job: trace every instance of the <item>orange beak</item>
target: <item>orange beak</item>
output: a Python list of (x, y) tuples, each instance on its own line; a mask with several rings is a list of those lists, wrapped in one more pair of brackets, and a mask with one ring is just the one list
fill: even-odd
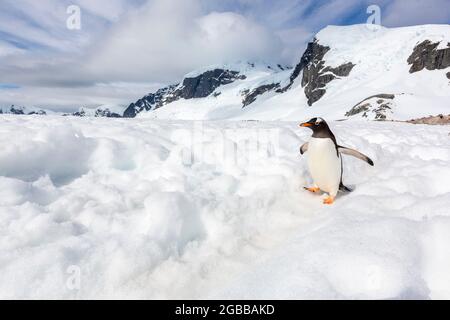
[(313, 125), (307, 122), (304, 123), (302, 123), (301, 122), (300, 127), (309, 127)]

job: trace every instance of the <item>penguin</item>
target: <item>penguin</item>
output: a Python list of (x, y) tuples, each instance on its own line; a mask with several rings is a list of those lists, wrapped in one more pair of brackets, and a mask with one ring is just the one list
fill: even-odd
[(323, 204), (332, 204), (337, 194), (338, 190), (351, 192), (351, 190), (342, 183), (342, 179), (343, 167), (341, 154), (345, 154), (353, 156), (362, 160), (373, 166), (373, 161), (365, 155), (355, 150), (338, 145), (335, 137), (325, 120), (319, 117), (315, 117), (306, 122), (300, 124), (300, 127), (305, 127), (310, 128), (313, 132), (311, 139), (300, 147), (300, 155), (308, 151), (307, 158), (308, 167), (314, 183), (313, 187), (303, 187), (308, 191), (316, 193), (321, 190), (328, 193), (328, 197), (324, 199)]

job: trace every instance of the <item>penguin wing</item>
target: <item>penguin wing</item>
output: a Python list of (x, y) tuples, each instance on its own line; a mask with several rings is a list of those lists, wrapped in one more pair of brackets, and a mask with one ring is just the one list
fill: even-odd
[(366, 162), (370, 165), (373, 166), (374, 164), (372, 160), (370, 158), (356, 150), (348, 148), (342, 146), (338, 146), (338, 151), (343, 154), (350, 155), (360, 159)]
[(304, 155), (303, 154), (308, 150), (308, 142), (304, 143), (300, 148), (300, 154)]

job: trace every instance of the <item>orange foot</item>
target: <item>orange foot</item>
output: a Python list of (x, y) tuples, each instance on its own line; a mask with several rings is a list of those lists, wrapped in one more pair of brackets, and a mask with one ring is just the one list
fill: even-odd
[(310, 187), (312, 188), (304, 187), (304, 189), (313, 193), (316, 193), (320, 191), (320, 188), (316, 187)]
[(323, 203), (326, 204), (333, 204), (334, 200), (334, 197), (330, 196), (329, 196), (323, 200)]

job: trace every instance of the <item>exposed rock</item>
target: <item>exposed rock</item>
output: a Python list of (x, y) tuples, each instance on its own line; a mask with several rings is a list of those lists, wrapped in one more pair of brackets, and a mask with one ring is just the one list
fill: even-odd
[(123, 117), (129, 118), (133, 118), (139, 113), (143, 111), (147, 111), (156, 109), (160, 107), (166, 103), (177, 100), (173, 93), (179, 84), (175, 84), (162, 88), (158, 90), (154, 93), (149, 94), (138, 100), (134, 103), (131, 103), (128, 107), (124, 112)]
[(407, 61), (411, 66), (409, 72), (412, 73), (420, 71), (425, 68), (428, 70), (444, 69), (450, 66), (450, 43), (447, 44), (447, 48), (441, 49), (437, 49), (439, 42), (433, 43), (428, 40), (426, 40), (415, 46), (412, 53), (408, 58)]
[(250, 90), (245, 90), (243, 102), (243, 108), (254, 102), (256, 100), (257, 96), (274, 89), (279, 87), (281, 85), (278, 83), (271, 83), (273, 84), (268, 84), (262, 85), (254, 89), (250, 92), (248, 91)]
[(303, 71), (302, 82), (301, 80), (302, 87), (305, 87), (304, 91), (306, 96), (308, 99), (308, 105), (311, 105), (322, 97), (326, 92), (325, 85), (338, 77), (348, 76), (355, 64), (349, 62), (334, 68), (325, 65), (323, 58), (330, 49), (328, 46), (320, 45), (316, 38), (312, 42), (308, 43), (307, 47), (300, 61), (296, 66), (290, 77), (290, 81), (288, 85), (281, 89), (277, 90), (277, 92), (283, 92), (290, 88), (302, 70)]
[(121, 115), (118, 114), (110, 111), (108, 108), (104, 108), (106, 109), (97, 109), (95, 113), (95, 117), (100, 117), (117, 118), (121, 118)]
[(82, 107), (81, 110), (77, 111), (73, 113), (72, 112), (72, 116), (82, 117), (86, 116), (86, 113), (84, 109)]
[(386, 120), (388, 117), (388, 113), (392, 113), (393, 104), (392, 100), (395, 98), (395, 94), (377, 94), (368, 97), (359, 102), (354, 106), (347, 112), (345, 114), (346, 117), (354, 116), (360, 114), (364, 118), (371, 118), (375, 120)]
[(373, 109), (372, 112), (376, 113), (375, 114), (375, 120), (386, 120), (387, 116), (386, 114), (388, 110), (392, 110), (390, 102), (382, 104), (378, 107)]
[(321, 60), (325, 54), (325, 53), (331, 48), (319, 45), (317, 40), (315, 38), (313, 41), (308, 43), (306, 49), (301, 58), (299, 63), (295, 67), (290, 77), (289, 84), (283, 88), (278, 90), (278, 92), (283, 92), (290, 88), (295, 80), (303, 69), (314, 60), (315, 56), (316, 57)]
[(10, 108), (9, 113), (19, 115), (23, 115), (26, 113), (23, 110), (23, 108), (16, 108), (13, 104)]
[(38, 115), (46, 115), (47, 113), (43, 110), (40, 110), (36, 111), (32, 111), (27, 114), (30, 115), (35, 115), (33, 114)]
[(195, 77), (189, 78), (185, 78), (183, 81), (182, 86), (175, 91), (174, 94), (180, 97), (185, 99), (200, 98), (209, 96), (215, 89), (222, 85), (230, 84), (231, 83), (238, 79), (246, 79), (245, 75), (239, 75), (239, 72), (235, 71), (226, 70), (220, 69), (213, 69), (205, 72)]
[(348, 76), (350, 72), (354, 66), (354, 64), (350, 62), (342, 65), (335, 68), (329, 67), (324, 67), (324, 62), (321, 60), (319, 60), (310, 64), (303, 69), (302, 85), (304, 88), (305, 94), (308, 99), (308, 105), (310, 106), (317, 101), (326, 93), (325, 86), (330, 82), (338, 77)]
[(450, 79), (450, 72), (449, 72), (447, 73), (446, 74), (447, 78)]
[(446, 125), (450, 124), (450, 114), (448, 115), (444, 115), (440, 114), (436, 116), (423, 117), (423, 118), (409, 120), (405, 122), (416, 124), (420, 124), (439, 125)]
[(371, 106), (371, 104), (370, 103), (366, 103), (364, 104), (359, 104), (355, 106), (346, 113), (345, 116), (347, 116), (347, 117), (355, 115), (364, 111), (363, 117), (367, 117), (367, 115), (365, 112), (368, 111)]

